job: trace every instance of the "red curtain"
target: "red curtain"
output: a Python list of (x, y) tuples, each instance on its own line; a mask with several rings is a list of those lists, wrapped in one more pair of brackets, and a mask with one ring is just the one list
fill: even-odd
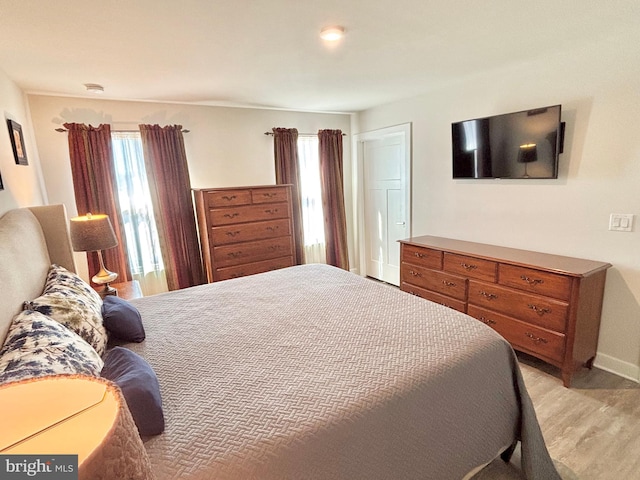
[(328, 264), (349, 270), (347, 241), (346, 218), (344, 200), (343, 175), (343, 153), (342, 130), (320, 130), (318, 134), (319, 140), (319, 154), (321, 182), (325, 223), (326, 251), (326, 260)]
[[(127, 257), (124, 230), (120, 219), (115, 182), (115, 176), (112, 152), (110, 126), (105, 124), (95, 127), (74, 123), (65, 123), (63, 127), (67, 128), (71, 166), (77, 210), (79, 215), (84, 215), (89, 212), (95, 214), (100, 213), (109, 215), (119, 246), (103, 251), (103, 256), (106, 268), (117, 273), (119, 277), (118, 281), (128, 281), (132, 279)], [(99, 263), (97, 253), (88, 251), (87, 256), (90, 277), (94, 276), (99, 270)]]
[(169, 290), (175, 290), (205, 283), (204, 273), (197, 233), (188, 168), (181, 125), (161, 127), (157, 125), (139, 125), (147, 174), (160, 242)]
[(274, 140), (274, 150), (276, 181), (277, 184), (292, 184), (292, 192), (293, 228), (294, 229), (296, 264), (302, 264), (304, 260), (303, 247), (303, 231), (301, 201), (299, 188), (300, 182), (297, 144), (298, 134), (297, 129), (273, 128)]

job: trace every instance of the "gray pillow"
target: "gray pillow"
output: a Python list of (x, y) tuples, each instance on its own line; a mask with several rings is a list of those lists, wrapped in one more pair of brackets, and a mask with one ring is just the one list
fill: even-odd
[(105, 357), (101, 376), (116, 383), (120, 388), (141, 436), (157, 435), (164, 431), (164, 419), (159, 384), (155, 373), (152, 368), (141, 356), (130, 350), (120, 347), (115, 347), (108, 351)]

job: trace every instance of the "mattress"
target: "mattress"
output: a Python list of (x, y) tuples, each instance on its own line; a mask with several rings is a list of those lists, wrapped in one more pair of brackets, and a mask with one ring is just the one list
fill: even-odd
[(528, 479), (558, 479), (546, 449), (511, 346), (491, 329), (466, 315), (343, 270), (323, 265), (304, 265), (134, 300), (141, 313), (147, 334), (145, 342), (126, 345), (147, 359), (159, 377), (166, 422), (165, 433), (144, 440), (157, 479), (344, 479), (461, 479), (476, 466), (488, 463), (515, 439), (522, 438), (523, 467)]

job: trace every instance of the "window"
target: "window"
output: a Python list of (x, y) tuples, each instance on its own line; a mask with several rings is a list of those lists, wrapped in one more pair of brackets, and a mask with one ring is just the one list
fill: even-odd
[(121, 132), (113, 131), (112, 136), (112, 141), (116, 180), (117, 193), (127, 246), (127, 253), (133, 278), (139, 281), (144, 294), (147, 295), (167, 291), (166, 281), (160, 248), (158, 233), (156, 226), (142, 151), (142, 145), (139, 132)]
[(317, 136), (299, 136), (297, 142), (300, 176), (300, 192), (303, 223), (303, 230), (305, 263), (326, 263), (324, 221), (322, 205), (319, 158), (319, 148)]

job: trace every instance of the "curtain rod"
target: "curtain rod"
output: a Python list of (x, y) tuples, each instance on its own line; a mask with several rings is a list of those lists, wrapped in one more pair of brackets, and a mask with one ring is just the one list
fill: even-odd
[[(317, 133), (298, 133), (298, 136), (317, 136)], [(275, 134), (272, 132), (264, 132), (264, 135), (272, 136)], [(346, 136), (346, 134), (342, 132), (342, 136)]]
[[(110, 131), (113, 132), (135, 132), (139, 133), (141, 131), (139, 130), (130, 130), (118, 129), (114, 129)], [(55, 129), (55, 131), (62, 133), (68, 132), (68, 130), (64, 128), (60, 127)], [(181, 129), (182, 133), (190, 133), (190, 130), (186, 129)]]

